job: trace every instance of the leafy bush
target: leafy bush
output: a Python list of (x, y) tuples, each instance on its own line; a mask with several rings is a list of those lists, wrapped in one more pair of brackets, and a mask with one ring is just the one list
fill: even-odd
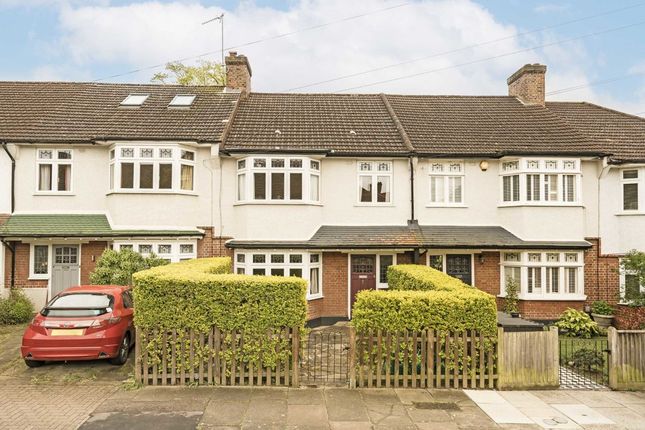
[[(295, 277), (252, 276), (230, 274), (231, 258), (208, 258), (187, 261), (149, 269), (134, 274), (134, 297), (136, 305), (135, 325), (144, 331), (161, 330), (178, 330), (180, 343), (184, 334), (189, 330), (205, 334), (214, 326), (226, 333), (235, 330), (243, 330), (244, 338), (242, 349), (237, 351), (236, 360), (246, 362), (261, 363), (265, 366), (272, 366), (280, 356), (289, 353), (282, 343), (272, 336), (267, 336), (269, 330), (287, 327), (304, 327), (306, 316), (306, 281)], [(162, 347), (160, 337), (149, 341), (147, 347), (150, 356), (158, 358)], [(225, 336), (224, 342), (232, 342), (230, 336)], [(232, 356), (223, 356), (222, 359), (231, 360)], [(231, 343), (225, 348), (230, 352)]]
[(568, 307), (561, 315), (559, 319), (555, 324), (566, 336), (575, 337), (590, 338), (594, 335), (599, 333), (598, 324), (591, 319), (586, 313)]
[(506, 294), (504, 306), (504, 311), (507, 313), (515, 313), (519, 312), (518, 302), (519, 300), (518, 296), (519, 292), (519, 286), (517, 281), (513, 278), (509, 276), (506, 280), (505, 291)]
[(473, 288), (464, 283), (460, 280), (435, 269), (425, 266), (409, 264), (411, 265), (397, 265), (388, 267), (387, 278), (390, 290), (407, 290), (405, 291), (420, 290), (426, 291), (435, 290), (452, 291), (460, 289), (469, 289), (473, 290)]
[(150, 257), (145, 257), (129, 249), (125, 249), (118, 251), (106, 249), (101, 256), (96, 265), (95, 269), (90, 275), (90, 283), (97, 285), (132, 285), (132, 275), (136, 272), (154, 267), (168, 264), (167, 261), (157, 257), (153, 253)]
[(592, 313), (595, 314), (602, 315), (606, 316), (615, 314), (614, 313), (614, 309), (605, 301), (595, 301), (592, 305)]
[(32, 319), (35, 312), (33, 304), (21, 290), (12, 290), (7, 298), (0, 298), (0, 324), (19, 324), (28, 322)]
[(569, 360), (569, 365), (577, 369), (590, 372), (596, 369), (601, 368), (604, 364), (604, 359), (603, 352), (594, 350), (590, 348), (580, 348), (572, 354)]

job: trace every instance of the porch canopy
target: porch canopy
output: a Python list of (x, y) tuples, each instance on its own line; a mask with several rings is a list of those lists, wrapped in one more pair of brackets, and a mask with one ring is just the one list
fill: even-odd
[(197, 229), (175, 230), (133, 229), (112, 229), (106, 214), (17, 214), (11, 216), (4, 225), (0, 226), (0, 238), (7, 240), (19, 240), (33, 238), (103, 238), (107, 239), (124, 238), (183, 237), (203, 237), (203, 231)]
[(426, 225), (384, 226), (321, 226), (310, 239), (302, 241), (248, 240), (231, 240), (226, 243), (227, 247), (235, 249), (349, 249), (440, 249), (444, 248), (457, 249), (585, 249), (592, 246), (588, 241), (527, 241), (519, 238), (500, 226), (430, 226)]

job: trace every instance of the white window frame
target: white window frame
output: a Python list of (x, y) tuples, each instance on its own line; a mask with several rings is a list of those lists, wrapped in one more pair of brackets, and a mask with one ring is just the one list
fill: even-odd
[[(393, 178), (393, 162), (390, 160), (358, 160), (357, 164), (356, 201), (358, 206), (389, 206), (393, 205), (393, 191), (394, 187)], [(384, 202), (378, 202), (378, 177), (387, 177), (389, 181), (389, 200)], [(362, 176), (370, 178), (372, 184), (371, 197), (371, 201), (367, 202), (361, 201), (361, 187), (360, 185)], [(383, 166), (387, 166), (387, 170), (379, 170)], [(369, 165), (369, 170), (365, 170), (364, 167)]]
[[(176, 144), (150, 145), (124, 144), (117, 144), (110, 147), (110, 170), (109, 187), (111, 193), (162, 194), (196, 194), (197, 182), (197, 174), (196, 167), (197, 149)], [(160, 164), (172, 164), (172, 182), (170, 188), (159, 188)], [(121, 168), (123, 163), (133, 163), (133, 188), (123, 188), (121, 182)], [(153, 165), (152, 188), (140, 188), (140, 177), (141, 165)], [(181, 189), (181, 165), (191, 166), (193, 171), (192, 190)], [(133, 157), (125, 157), (121, 152), (131, 148), (134, 152)], [(172, 150), (172, 157), (161, 157), (161, 150)], [(142, 150), (152, 150), (152, 157), (142, 157)], [(192, 160), (182, 158), (184, 153), (192, 153)]]
[[(48, 243), (35, 242), (29, 244), (30, 248), (29, 253), (29, 280), (47, 280), (51, 277), (52, 263), (52, 245)], [(42, 246), (47, 247), (47, 273), (43, 274), (34, 273), (35, 253), (35, 246)], [(80, 255), (79, 257), (79, 265), (80, 263)]]
[[(69, 195), (73, 194), (74, 172), (74, 151), (69, 148), (55, 148), (41, 147), (36, 149), (36, 170), (35, 193), (37, 195)], [(58, 181), (58, 165), (69, 165), (70, 167), (69, 190), (57, 191)], [(40, 178), (40, 165), (51, 165), (51, 190), (39, 190)], [(41, 158), (41, 151), (52, 151), (52, 159)], [(70, 154), (70, 158), (66, 159), (59, 159), (59, 152), (65, 152)]]
[[(623, 269), (621, 263), (621, 268), (619, 272), (619, 281), (620, 285), (619, 286), (620, 292), (619, 303), (624, 304), (630, 304), (631, 300), (625, 300), (626, 286), (626, 274), (635, 274), (635, 272), (633, 271)], [(645, 284), (639, 284), (641, 294), (645, 294)]]
[(475, 287), (476, 282), (475, 263), (475, 257), (480, 254), (471, 251), (454, 249), (431, 249), (426, 252), (426, 260), (425, 265), (430, 267), (430, 260), (431, 256), (442, 256), (442, 267), (441, 271), (447, 274), (447, 255), (471, 255), (471, 285), (469, 286)]
[[(264, 269), (265, 276), (271, 276), (271, 269), (282, 269), (285, 276), (288, 276), (290, 269), (300, 269), (302, 272), (302, 277), (307, 283), (307, 300), (312, 300), (324, 297), (323, 287), (323, 252), (291, 250), (264, 250), (245, 250), (235, 251), (234, 260), (234, 273), (239, 274), (253, 275), (253, 269)], [(310, 294), (310, 268), (319, 268), (318, 277), (319, 293), (314, 295)], [(291, 263), (289, 258), (293, 255), (301, 255), (303, 260), (299, 263)], [(264, 263), (253, 263), (253, 255), (264, 255)], [(283, 255), (283, 262), (271, 262), (271, 255)], [(318, 255), (318, 262), (311, 262), (311, 255)], [(239, 261), (242, 255), (244, 261)]]
[[(505, 250), (500, 252), (500, 297), (506, 297), (505, 282), (505, 267), (520, 267), (519, 298), (523, 300), (542, 300), (577, 301), (586, 299), (584, 292), (584, 252), (576, 250)], [(538, 292), (528, 292), (528, 276), (529, 268), (539, 268), (541, 275), (541, 281)], [(558, 279), (559, 293), (547, 292), (547, 268), (559, 268)], [(577, 286), (575, 293), (568, 293), (567, 269), (575, 269)], [(519, 261), (507, 261), (507, 254), (519, 254)], [(530, 254), (540, 254), (540, 261), (529, 261)], [(573, 262), (567, 261), (567, 254), (576, 254), (577, 261)], [(558, 261), (549, 261), (548, 254), (558, 254)]]
[[(528, 158), (504, 159), (500, 160), (499, 172), (500, 180), (499, 206), (582, 206), (582, 181), (581, 160), (570, 158), (554, 158), (526, 157)], [(504, 201), (504, 177), (519, 176), (519, 200), (513, 200), (513, 193), (514, 189), (511, 185), (511, 201)], [(567, 200), (565, 184), (567, 184), (571, 175), (573, 177), (574, 191), (574, 200)], [(552, 191), (549, 184), (552, 176), (557, 177), (557, 199), (552, 199)], [(537, 195), (527, 188), (529, 180), (538, 182)], [(529, 193), (531, 198), (529, 201)]]
[[(139, 245), (152, 245), (152, 251), (156, 257), (166, 260), (173, 263), (197, 258), (197, 239), (177, 239), (175, 240), (115, 240), (113, 243), (113, 249), (118, 251), (124, 248), (131, 246), (133, 251), (139, 252)], [(171, 252), (169, 253), (160, 254), (158, 251), (160, 245), (171, 245)], [(182, 253), (181, 245), (192, 245), (192, 252), (188, 253)], [(148, 256), (151, 254), (145, 252), (140, 254), (144, 256)]]
[(388, 289), (389, 285), (386, 277), (386, 282), (380, 282), (380, 276), (382, 267), (381, 266), (381, 256), (392, 256), (392, 266), (397, 264), (397, 253), (380, 253), (375, 255), (377, 260), (376, 265), (377, 272), (376, 275), (376, 289)]
[[(461, 160), (429, 160), (428, 165), (429, 177), (428, 182), (429, 190), (428, 207), (463, 207), (465, 204), (465, 163)], [(461, 201), (451, 201), (450, 184), (451, 180), (458, 180), (461, 182)], [(441, 201), (432, 201), (433, 187), (433, 181), (438, 178), (442, 178), (442, 187), (435, 191), (435, 195), (442, 197)]]
[[(619, 171), (620, 179), (620, 195), (621, 195), (619, 212), (627, 214), (636, 213), (641, 213), (645, 212), (645, 208), (643, 206), (645, 203), (645, 187), (643, 184), (643, 178), (645, 175), (645, 169), (638, 167), (634, 167), (630, 168), (624, 168)], [(624, 209), (624, 184), (637, 184), (637, 209)], [(632, 179), (625, 179), (624, 175), (626, 171), (636, 171), (638, 176)]]
[[(283, 156), (256, 155), (247, 157), (236, 159), (236, 194), (235, 198), (236, 204), (319, 204), (321, 195), (320, 188), (320, 178), (321, 160), (305, 156)], [(284, 199), (272, 199), (271, 190), (272, 173), (282, 173), (284, 177)], [(291, 199), (290, 193), (291, 177), (293, 173), (301, 174), (302, 182), (301, 199)], [(255, 199), (255, 173), (263, 173), (265, 177), (265, 199)], [(272, 167), (272, 160), (282, 160), (284, 167)], [(255, 160), (264, 160), (265, 167), (255, 167)], [(301, 167), (291, 167), (292, 160), (301, 160)], [(314, 191), (312, 177), (318, 178), (318, 188)], [(316, 191), (318, 199), (312, 199), (312, 194)]]

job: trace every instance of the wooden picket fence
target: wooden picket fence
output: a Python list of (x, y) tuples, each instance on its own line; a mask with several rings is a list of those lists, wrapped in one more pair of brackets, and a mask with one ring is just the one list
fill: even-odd
[(357, 334), (350, 328), (350, 345), (355, 344), (356, 353), (351, 355), (350, 370), (350, 387), (439, 388), (495, 388), (498, 377), (497, 370), (497, 336), (485, 337), (480, 331), (448, 332), (439, 332), (431, 329), (427, 330), (386, 333), (379, 330), (366, 333)]
[[(251, 362), (243, 362), (237, 358), (236, 352), (244, 343), (244, 333), (240, 331), (224, 332), (214, 326), (207, 334), (197, 334), (190, 330), (181, 341), (176, 330), (165, 332), (153, 331), (149, 334), (137, 329), (135, 348), (135, 378), (137, 382), (146, 385), (217, 385), (240, 386), (299, 386), (299, 328), (285, 328), (273, 331), (268, 336), (287, 341), (288, 349), (283, 360), (278, 360), (275, 366), (260, 366)], [(159, 338), (162, 348), (160, 360), (152, 360), (145, 346), (151, 338)], [(181, 365), (182, 357), (186, 357), (187, 364)], [(234, 346), (227, 350), (226, 343)], [(230, 342), (223, 342), (229, 336)]]
[(609, 372), (609, 384), (612, 389), (623, 390), (645, 390), (645, 330), (620, 330), (610, 327), (608, 331), (609, 349), (611, 350)]

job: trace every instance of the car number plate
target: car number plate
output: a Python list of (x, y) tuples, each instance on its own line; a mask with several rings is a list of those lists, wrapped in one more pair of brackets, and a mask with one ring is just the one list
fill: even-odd
[(52, 329), (51, 332), (51, 336), (82, 336), (84, 333), (84, 329)]

